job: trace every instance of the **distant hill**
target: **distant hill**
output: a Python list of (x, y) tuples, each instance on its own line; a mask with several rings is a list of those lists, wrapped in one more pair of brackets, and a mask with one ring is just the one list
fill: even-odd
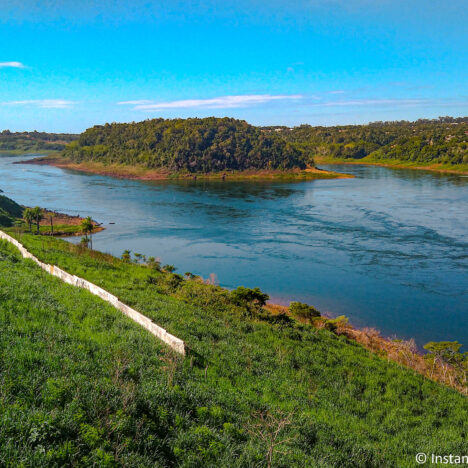
[(6, 196), (0, 195), (0, 226), (11, 226), (13, 222), (14, 218), (18, 218), (22, 217), (23, 208), (15, 202)]
[(423, 119), (412, 122), (405, 121), (385, 122), (377, 122), (366, 125), (353, 125), (329, 127), (315, 127), (308, 125), (302, 125), (294, 128), (282, 127), (263, 127), (264, 132), (281, 136), (291, 143), (317, 157), (327, 157), (341, 159), (362, 159), (368, 157), (377, 161), (394, 160), (458, 165), (463, 164), (468, 164), (468, 117), (456, 118), (444, 117), (434, 120)]
[(66, 144), (78, 138), (78, 135), (72, 134), (51, 133), (39, 132), (35, 131), (31, 132), (10, 132), (9, 130), (0, 131), (0, 152), (7, 152), (22, 153), (38, 151), (44, 152), (51, 151), (58, 151), (63, 150)]
[(148, 120), (136, 123), (120, 124), (115, 123), (89, 128), (64, 149), (63, 155), (75, 162), (98, 162), (106, 164), (120, 164), (167, 170), (173, 172), (205, 173), (227, 171), (303, 169), (314, 164), (307, 149), (297, 148), (280, 136), (268, 133), (243, 121), (230, 118), (210, 118), (176, 119), (172, 120), (160, 119)]

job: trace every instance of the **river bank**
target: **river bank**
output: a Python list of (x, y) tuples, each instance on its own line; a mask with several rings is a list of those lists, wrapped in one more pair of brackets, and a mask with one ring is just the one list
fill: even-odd
[[(128, 288), (128, 284), (138, 284), (142, 287), (153, 288), (159, 293), (177, 300), (181, 300), (189, 307), (197, 306), (214, 307), (219, 311), (229, 312), (233, 304), (246, 308), (245, 320), (268, 324), (274, 329), (276, 326), (290, 328), (297, 326), (307, 329), (325, 330), (359, 344), (381, 357), (411, 369), (432, 380), (451, 387), (466, 395), (467, 390), (462, 371), (446, 362), (426, 358), (418, 350), (413, 340), (388, 339), (382, 336), (376, 329), (370, 328), (361, 329), (353, 327), (345, 316), (330, 318), (310, 306), (301, 303), (299, 308), (292, 305), (288, 307), (263, 302), (269, 298), (259, 290), (240, 287), (233, 291), (213, 284), (213, 280), (186, 273), (182, 276), (174, 273), (175, 267), (169, 265), (163, 266), (155, 259), (147, 259), (137, 254), (133, 257), (129, 254), (121, 259), (114, 256), (80, 246), (76, 246), (50, 237), (44, 238), (28, 235), (16, 235), (9, 229), (5, 231), (11, 234), (42, 262), (53, 263), (71, 274), (81, 273), (82, 277), (91, 282), (99, 277), (99, 285), (110, 282), (114, 276), (108, 276), (109, 269), (117, 271), (125, 270), (129, 275), (125, 284), (120, 287), (118, 297), (133, 292), (134, 288)], [(97, 261), (93, 276), (91, 265), (92, 261)]]
[(27, 164), (48, 165), (83, 172), (125, 179), (149, 181), (166, 180), (204, 180), (259, 181), (263, 180), (296, 181), (323, 179), (352, 178), (352, 175), (323, 170), (313, 167), (303, 170), (281, 171), (274, 170), (248, 171), (237, 172), (235, 171), (225, 171), (213, 173), (179, 173), (171, 172), (159, 169), (151, 169), (141, 166), (133, 166), (113, 164), (105, 164), (94, 162), (84, 162), (79, 164), (55, 154), (51, 154), (44, 157), (35, 158), (30, 160), (17, 162), (14, 164)]
[[(258, 449), (249, 429), (265, 414), (288, 420), (288, 451), (295, 456), (276, 461), (280, 466), (319, 466), (325, 459), (329, 466), (411, 466), (415, 455), (420, 449), (436, 453), (462, 453), (465, 446), (466, 396), (429, 380), (414, 371), (393, 363), (332, 332), (279, 318), (273, 322), (243, 314), (245, 308), (232, 303), (222, 292), (200, 282), (183, 280), (175, 292), (174, 275), (126, 262), (49, 237), (25, 235), (18, 240), (38, 259), (97, 285), (188, 344), (185, 360), (169, 350), (145, 330), (100, 298), (50, 277), (30, 261), (23, 261), (12, 245), (0, 243), (1, 297), (0, 305), (2, 361), (8, 370), (6, 385), (2, 386), (7, 413), (6, 430), (10, 438), (3, 438), (0, 453), (15, 465), (33, 460), (38, 465), (90, 464), (90, 455), (104, 453), (94, 447), (105, 447), (106, 463), (142, 465), (183, 464), (189, 456), (195, 466), (259, 465), (265, 452), (263, 444)], [(43, 451), (29, 434), (37, 427), (47, 446)], [(30, 440), (30, 445), (9, 444), (10, 440)], [(96, 465), (102, 464), (102, 458), (94, 458)], [(213, 454), (207, 461), (207, 449)]]
[[(70, 215), (52, 210), (42, 209), (43, 218), (39, 221), (39, 234), (44, 235), (57, 237), (84, 236), (81, 226), (82, 223), (85, 218), (79, 215)], [(30, 230), (35, 233), (36, 227), (36, 223), (32, 222), (30, 229), (25, 220), (19, 220), (22, 222), (14, 228), (16, 232), (26, 232)], [(94, 234), (106, 230), (103, 226), (95, 220), (91, 220), (94, 229), (88, 234)], [(28, 208), (26, 205), (22, 208)]]
[[(439, 361), (428, 360), (428, 354), (423, 354), (418, 348), (414, 339), (400, 339), (396, 337), (391, 338), (383, 336), (378, 329), (368, 327), (358, 328), (349, 323), (348, 318), (344, 316), (333, 318), (323, 315), (312, 321), (313, 326), (319, 329), (325, 328), (333, 331), (336, 335), (345, 337), (350, 341), (358, 343), (368, 350), (390, 361), (395, 362), (405, 367), (412, 369), (430, 379), (454, 388), (464, 394), (468, 394), (468, 388), (464, 382), (454, 386), (458, 370)], [(289, 308), (283, 305), (269, 303), (264, 307), (275, 316), (291, 315)], [(302, 323), (308, 323), (304, 319)]]
[(468, 164), (462, 164), (458, 165), (434, 163), (422, 163), (418, 161), (409, 161), (388, 159), (382, 160), (367, 157), (360, 159), (341, 158), (318, 156), (314, 157), (315, 162), (321, 164), (338, 165), (342, 164), (351, 165), (366, 165), (387, 167), (393, 169), (402, 169), (421, 170), (441, 173), (463, 175), (468, 175)]
[(60, 150), (52, 151), (54, 150), (34, 149), (0, 149), (0, 157), (3, 156), (20, 156), (25, 155), (23, 156), (34, 154), (42, 154), (47, 153), (47, 155), (52, 155), (57, 154), (61, 151)]

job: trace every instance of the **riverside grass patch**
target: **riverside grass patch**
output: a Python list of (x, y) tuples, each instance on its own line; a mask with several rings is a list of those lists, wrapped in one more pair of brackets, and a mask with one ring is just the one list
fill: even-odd
[(0, 466), (115, 466), (250, 467), (271, 465), (277, 467), (335, 467), (416, 466), (416, 453), (463, 454), (468, 446), (468, 400), (460, 394), (386, 360), (335, 334), (291, 321), (274, 324), (230, 302), (226, 292), (217, 287), (189, 281), (177, 275), (126, 262), (49, 237), (22, 235), (20, 241), (37, 257), (103, 287), (186, 342), (190, 349), (185, 359), (175, 355), (157, 339), (108, 304), (85, 291), (60, 282), (20, 256), (13, 246), (0, 241)]

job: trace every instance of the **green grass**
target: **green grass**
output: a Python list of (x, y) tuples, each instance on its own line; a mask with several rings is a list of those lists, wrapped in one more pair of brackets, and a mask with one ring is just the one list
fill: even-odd
[(468, 441), (468, 400), (460, 394), (366, 351), (360, 346), (330, 332), (292, 322), (274, 325), (265, 320), (248, 318), (242, 310), (229, 303), (227, 292), (192, 281), (175, 281), (173, 276), (94, 252), (79, 249), (59, 239), (22, 234), (20, 241), (37, 257), (102, 286), (185, 341), (190, 349), (184, 360), (173, 355), (163, 344), (103, 301), (47, 275), (29, 261), (21, 261), (11, 246), (0, 243), (0, 466), (113, 466), (255, 467), (265, 465), (266, 444), (251, 433), (260, 422), (254, 414), (261, 410), (275, 417), (290, 415), (292, 422), (281, 435), (289, 439), (277, 449), (273, 467), (338, 467), (415, 466), (415, 453), (422, 452), (441, 454), (465, 454)]
[[(68, 235), (78, 235), (82, 233), (82, 229), (81, 225), (61, 224), (54, 224), (53, 228), (55, 236)], [(18, 219), (16, 222), (15, 233), (29, 233), (36, 234), (37, 228), (35, 224), (33, 224), (30, 232), (28, 224), (23, 221)], [(51, 235), (51, 229), (50, 225), (40, 225), (39, 232), (44, 235)]]
[(428, 170), (438, 172), (445, 172), (465, 174), (468, 173), (468, 164), (456, 164), (433, 162), (422, 162), (420, 161), (378, 158), (370, 156), (361, 159), (351, 158), (344, 158), (329, 156), (326, 157), (320, 156), (315, 158), (317, 164), (362, 164), (377, 165), (400, 169), (407, 169)]
[(453, 172), (468, 173), (468, 164), (457, 164), (434, 162), (425, 162), (405, 160), (378, 158), (368, 156), (362, 160), (364, 163), (368, 163), (385, 164), (383, 165), (415, 169), (425, 169), (443, 172), (446, 171)]

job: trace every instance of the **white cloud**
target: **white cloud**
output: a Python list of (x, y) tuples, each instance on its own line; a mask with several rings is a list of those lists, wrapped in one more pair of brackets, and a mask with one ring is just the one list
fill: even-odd
[(8, 62), (0, 62), (0, 68), (26, 68), (25, 65), (20, 62), (12, 61)]
[(153, 102), (150, 100), (131, 100), (129, 101), (125, 101), (119, 102), (116, 104), (123, 105), (139, 105), (150, 104)]
[[(354, 99), (347, 100), (343, 99), (318, 102), (311, 102), (321, 100), (320, 96), (295, 94), (296, 95), (281, 95), (261, 94), (259, 95), (240, 95), (224, 96), (206, 99), (194, 99), (167, 101), (161, 102), (146, 100), (131, 100), (118, 102), (119, 105), (125, 105), (132, 106), (132, 110), (147, 111), (154, 111), (172, 109), (226, 109), (248, 107), (267, 103), (275, 101), (290, 100), (301, 101), (302, 105), (316, 107), (350, 107), (373, 106), (407, 106), (431, 103), (433, 100), (423, 99), (400, 99), (376, 98)], [(340, 95), (346, 92), (338, 89), (329, 92), (327, 94)]]
[(356, 100), (341, 100), (324, 102), (316, 105), (323, 106), (331, 107), (352, 106), (384, 105), (409, 105), (422, 104), (427, 103), (432, 101), (425, 99), (358, 99)]
[(188, 108), (213, 109), (236, 108), (257, 105), (280, 100), (297, 100), (305, 97), (302, 95), (277, 95), (264, 94), (260, 95), (242, 95), (224, 96), (207, 99), (197, 99), (179, 100), (163, 102), (157, 102), (144, 100), (136, 101), (124, 101), (117, 103), (121, 105), (134, 105), (134, 110), (155, 111), (163, 109), (184, 109)]
[(42, 99), (40, 100), (26, 100), (16, 101), (0, 102), (0, 105), (5, 106), (31, 106), (41, 108), (55, 108), (60, 109), (69, 108), (73, 106), (76, 102), (67, 100), (57, 99)]

